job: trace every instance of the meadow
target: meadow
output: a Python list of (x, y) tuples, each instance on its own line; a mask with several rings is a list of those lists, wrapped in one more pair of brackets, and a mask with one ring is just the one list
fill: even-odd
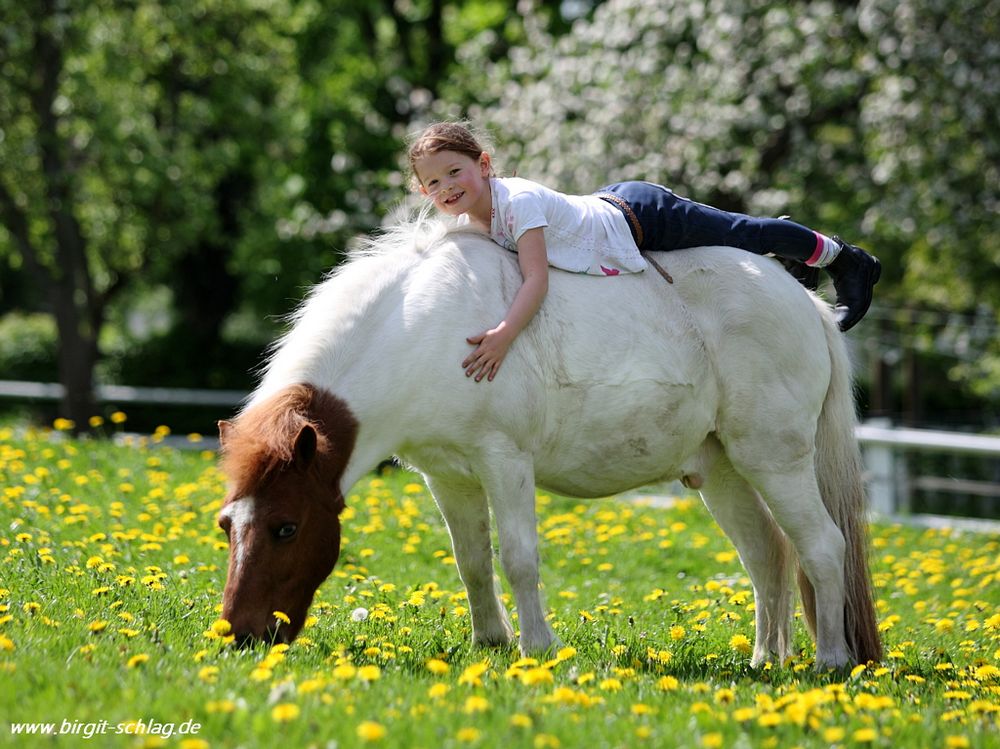
[[(318, 593), (303, 635), (291, 645), (235, 650), (219, 609), (227, 562), (226, 536), (215, 526), (225, 487), (211, 451), (199, 450), (197, 434), (187, 450), (158, 445), (168, 430), (119, 446), (106, 439), (76, 440), (59, 421), (52, 430), (0, 425), (0, 744), (13, 746), (328, 747), (497, 747), (547, 749), (578, 747), (937, 747), (952, 749), (1000, 747), (1000, 536), (880, 524), (872, 526), (872, 564), (886, 654), (885, 661), (835, 673), (815, 673), (812, 642), (796, 616), (797, 657), (755, 670), (749, 664), (753, 630), (753, 593), (735, 552), (695, 496), (681, 497), (668, 508), (612, 498), (589, 502), (538, 494), (543, 576), (550, 619), (564, 645), (547, 660), (522, 659), (515, 649), (473, 650), (467, 602), (439, 513), (419, 477), (398, 469), (368, 477), (349, 493), (340, 563)], [(125, 414), (117, 414), (101, 429), (122, 430)]]

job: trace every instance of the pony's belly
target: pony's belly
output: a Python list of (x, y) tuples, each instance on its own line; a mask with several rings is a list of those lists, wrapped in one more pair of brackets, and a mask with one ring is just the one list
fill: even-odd
[(695, 394), (696, 387), (691, 385), (666, 386), (661, 383), (648, 383), (623, 393), (620, 388), (612, 389), (593, 387), (567, 395), (574, 404), (557, 409), (535, 461), (536, 480), (539, 485), (558, 493), (586, 497), (606, 496), (654, 481), (676, 478), (684, 474), (684, 466), (697, 451), (713, 428), (715, 408), (706, 393)]

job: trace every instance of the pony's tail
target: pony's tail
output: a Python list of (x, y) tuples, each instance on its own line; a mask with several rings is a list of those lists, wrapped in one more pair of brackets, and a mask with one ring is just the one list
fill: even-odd
[[(817, 427), (815, 466), (819, 488), (826, 509), (843, 534), (846, 544), (844, 567), (845, 578), (845, 632), (848, 648), (856, 662), (861, 664), (882, 659), (882, 644), (877, 622), (867, 555), (869, 549), (866, 515), (866, 499), (862, 477), (862, 459), (855, 435), (856, 417), (849, 360), (844, 338), (838, 330), (828, 308), (819, 301), (831, 360), (831, 379)], [(815, 638), (816, 629), (815, 591), (800, 566), (798, 578), (807, 625)]]

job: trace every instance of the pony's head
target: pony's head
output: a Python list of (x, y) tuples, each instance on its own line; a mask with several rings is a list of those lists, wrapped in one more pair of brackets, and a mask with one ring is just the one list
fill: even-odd
[(302, 384), (291, 386), (247, 408), (232, 422), (219, 422), (223, 471), (229, 479), (229, 491), (219, 515), (219, 524), (229, 539), (230, 559), (223, 601), (223, 617), (230, 622), (237, 643), (243, 645), (258, 639), (290, 643), (301, 629), (316, 590), (334, 568), (340, 549), (340, 513), (345, 505), (340, 481), (354, 445), (358, 425), (345, 402), (324, 390)]

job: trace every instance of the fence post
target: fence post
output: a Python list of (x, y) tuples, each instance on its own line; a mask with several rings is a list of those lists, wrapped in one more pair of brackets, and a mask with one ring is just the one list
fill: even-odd
[[(864, 460), (867, 470), (867, 486), (871, 512), (881, 516), (892, 516), (898, 513), (899, 507), (895, 484), (897, 477), (894, 449), (891, 445), (867, 443), (863, 448)], [(874, 427), (891, 428), (891, 421), (887, 418), (870, 419), (866, 424)]]

